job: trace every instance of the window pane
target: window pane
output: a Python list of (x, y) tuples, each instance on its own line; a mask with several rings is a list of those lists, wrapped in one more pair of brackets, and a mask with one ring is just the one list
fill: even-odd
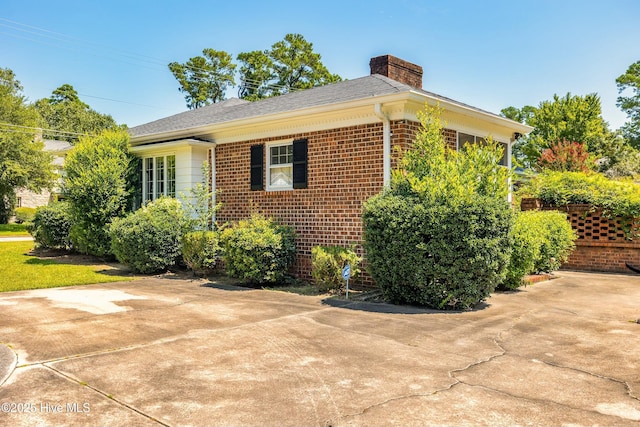
[(270, 167), (270, 185), (273, 187), (292, 187), (293, 179), (292, 180), (293, 170), (293, 166), (285, 166), (283, 167)]
[(160, 197), (160, 196), (164, 195), (165, 171), (164, 166), (164, 157), (156, 157), (156, 197)]
[(475, 140), (475, 136), (473, 135), (458, 132), (458, 148), (463, 149), (466, 144), (473, 144)]
[(166, 160), (167, 166), (167, 196), (171, 197), (175, 197), (176, 193), (176, 183), (175, 178), (176, 170), (175, 159), (175, 155), (167, 156)]
[(153, 166), (153, 158), (145, 158), (145, 170), (144, 181), (143, 185), (145, 190), (144, 201), (148, 201), (153, 200), (154, 194), (154, 189)]
[(270, 147), (270, 164), (273, 165), (287, 164), (292, 163), (292, 156), (293, 150), (292, 144), (287, 145)]

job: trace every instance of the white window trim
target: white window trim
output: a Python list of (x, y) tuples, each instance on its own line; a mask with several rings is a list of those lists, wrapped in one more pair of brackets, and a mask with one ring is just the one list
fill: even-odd
[[(276, 141), (266, 144), (266, 191), (288, 191), (293, 190), (293, 183), (289, 186), (271, 186), (271, 148), (276, 147), (289, 145), (293, 147), (293, 140), (284, 140), (282, 141)], [(289, 164), (280, 164), (276, 167), (290, 166), (292, 171), (292, 179), (293, 177), (293, 162)]]
[[(163, 153), (161, 154), (150, 155), (142, 158), (142, 201), (145, 203), (155, 200), (160, 197), (168, 195), (168, 163), (167, 158), (173, 155), (175, 165), (175, 153)], [(158, 194), (158, 190), (157, 179), (158, 175), (157, 160), (158, 156), (163, 158), (163, 194)], [(149, 197), (148, 187), (149, 181), (147, 178), (147, 167), (146, 163), (150, 158), (152, 161), (152, 174), (151, 178), (153, 190), (153, 194)], [(174, 176), (174, 182), (176, 179)]]

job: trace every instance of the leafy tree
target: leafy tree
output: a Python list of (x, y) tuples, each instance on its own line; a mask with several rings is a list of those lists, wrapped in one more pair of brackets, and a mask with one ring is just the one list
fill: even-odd
[(536, 108), (532, 106), (527, 105), (519, 109), (515, 107), (510, 106), (501, 110), (501, 114), (502, 116), (521, 123), (528, 124), (528, 122), (533, 116), (535, 112)]
[(70, 238), (73, 245), (79, 252), (99, 256), (111, 255), (111, 250), (108, 226), (113, 219), (125, 215), (128, 200), (127, 181), (130, 159), (128, 152), (129, 135), (125, 130), (108, 130), (95, 137), (83, 137), (68, 155), (65, 162), (66, 177), (64, 183), (63, 192), (70, 204), (71, 222)]
[(11, 215), (15, 205), (15, 191), (19, 188), (24, 188), (38, 192), (43, 189), (51, 187), (54, 177), (51, 164), (52, 158), (50, 154), (43, 151), (43, 142), (35, 138), (35, 128), (40, 126), (40, 118), (36, 110), (26, 102), (25, 97), (21, 94), (22, 87), (11, 69), (0, 68), (0, 223), (6, 223)]
[(168, 65), (171, 71), (180, 84), (179, 90), (184, 93), (188, 109), (194, 109), (220, 101), (225, 98), (225, 92), (228, 87), (235, 84), (234, 75), (236, 66), (232, 61), (232, 57), (226, 52), (207, 48), (203, 50), (203, 56), (192, 57), (184, 64), (173, 62)]
[(599, 158), (610, 154), (615, 137), (602, 117), (600, 100), (597, 94), (588, 94), (584, 96), (573, 96), (568, 92), (564, 97), (554, 95), (553, 100), (541, 102), (537, 108), (526, 106), (519, 110), (511, 107), (502, 110), (503, 116), (511, 118), (521, 118), (529, 125), (534, 127), (533, 131), (525, 137), (519, 139), (514, 146), (515, 163), (530, 168), (534, 168), (544, 149), (550, 148), (552, 144), (565, 140), (579, 142), (585, 144), (588, 151)]
[(306, 41), (302, 35), (298, 34), (287, 34), (282, 41), (276, 42), (268, 53), (274, 64), (275, 73), (277, 77), (277, 81), (275, 85), (271, 85), (274, 89), (274, 94), (282, 94), (297, 90), (310, 88), (316, 86), (320, 86), (342, 80), (337, 74), (331, 74), (322, 63), (320, 54), (314, 52), (312, 43)]
[(593, 161), (589, 159), (589, 154), (586, 149), (584, 144), (564, 140), (558, 142), (543, 150), (538, 162), (540, 169), (546, 169), (555, 171), (586, 172), (594, 168)]
[[(65, 84), (54, 90), (51, 97), (38, 100), (35, 104), (36, 109), (45, 121), (44, 126), (48, 129), (81, 134), (94, 135), (105, 129), (116, 129), (118, 126), (114, 119), (109, 115), (100, 113), (90, 108), (90, 106), (81, 101), (76, 90), (69, 84)], [(43, 136), (49, 139), (60, 139), (60, 134), (45, 132)], [(63, 138), (74, 145), (80, 137), (71, 135)]]
[(617, 100), (617, 105), (628, 115), (629, 121), (622, 127), (622, 131), (625, 137), (633, 147), (640, 149), (640, 60), (629, 66), (626, 72), (615, 80), (620, 94), (626, 91), (632, 92), (629, 96), (619, 96)]
[(274, 95), (272, 88), (270, 86), (275, 76), (274, 64), (267, 52), (259, 51), (248, 52), (240, 53), (237, 58), (241, 62), (240, 71), (240, 85), (238, 93), (239, 97), (246, 100), (253, 101), (269, 97)]

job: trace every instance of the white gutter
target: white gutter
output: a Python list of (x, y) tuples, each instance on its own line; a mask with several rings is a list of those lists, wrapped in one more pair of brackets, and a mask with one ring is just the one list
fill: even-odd
[(391, 134), (389, 117), (384, 113), (382, 111), (382, 103), (376, 103), (374, 107), (374, 111), (377, 117), (381, 119), (383, 123), (383, 184), (386, 188), (390, 185), (391, 175), (391, 143), (390, 138)]

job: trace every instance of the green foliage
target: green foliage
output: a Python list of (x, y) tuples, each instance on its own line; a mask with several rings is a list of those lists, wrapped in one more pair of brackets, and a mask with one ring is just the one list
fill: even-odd
[(544, 149), (550, 148), (552, 144), (565, 140), (574, 141), (585, 144), (588, 152), (599, 157), (607, 154), (609, 145), (614, 136), (608, 129), (607, 124), (602, 117), (600, 100), (597, 94), (588, 94), (584, 96), (573, 96), (569, 92), (563, 97), (554, 94), (553, 100), (541, 102), (537, 109), (527, 106), (520, 110), (510, 107), (502, 110), (503, 115), (512, 118), (520, 117), (509, 109), (521, 112), (524, 119), (527, 124), (534, 127), (533, 131), (528, 135), (519, 139), (514, 145), (513, 152), (516, 159), (516, 163), (529, 168), (535, 167)]
[[(628, 115), (629, 120), (622, 129), (625, 136), (633, 147), (640, 149), (640, 60), (629, 66), (626, 72), (616, 79), (617, 87), (621, 95), (617, 100), (617, 106)], [(621, 96), (625, 91), (630, 96)]]
[(537, 272), (550, 272), (558, 269), (562, 263), (566, 260), (575, 247), (574, 243), (577, 237), (566, 217), (566, 214), (555, 211), (525, 211), (518, 214), (511, 234), (513, 250), (505, 281), (500, 284), (499, 289), (505, 290), (518, 288), (524, 283), (523, 279), (526, 275)]
[[(76, 90), (70, 84), (65, 84), (54, 90), (50, 98), (44, 98), (35, 102), (34, 106), (45, 122), (45, 128), (55, 130), (69, 132), (80, 134), (95, 135), (106, 129), (117, 130), (119, 127), (113, 118), (109, 115), (100, 113), (92, 109), (88, 105), (81, 101)], [(80, 136), (73, 136), (70, 134), (64, 138), (70, 143), (75, 144), (78, 140)], [(43, 136), (48, 139), (57, 139), (60, 133), (53, 133), (49, 134), (45, 132)]]
[(500, 114), (502, 116), (521, 123), (528, 124), (529, 121), (533, 116), (535, 112), (536, 108), (532, 106), (527, 105), (519, 109), (515, 107), (511, 106), (505, 108), (501, 110)]
[(49, 205), (37, 209), (35, 215), (32, 225), (29, 227), (29, 231), (32, 235), (37, 246), (45, 248), (61, 249), (70, 250), (71, 244), (69, 235), (72, 222), (68, 202), (56, 202)]
[(589, 174), (580, 172), (559, 172), (547, 171), (534, 177), (524, 185), (518, 192), (523, 196), (537, 198), (548, 204), (556, 206), (563, 206), (569, 204), (589, 204), (602, 208), (605, 216), (612, 217), (640, 217), (640, 185), (630, 181), (612, 180), (601, 174), (593, 173)]
[(236, 65), (232, 63), (232, 57), (227, 52), (215, 50), (210, 48), (205, 48), (202, 56), (191, 57), (186, 63), (171, 62), (168, 67), (180, 84), (179, 90), (184, 93), (188, 109), (194, 109), (224, 100), (226, 88), (235, 84), (234, 75)]
[(540, 212), (538, 217), (533, 220), (537, 222), (539, 233), (544, 236), (540, 250), (539, 256), (536, 260), (534, 268), (534, 272), (550, 272), (559, 269), (562, 263), (566, 261), (575, 247), (575, 242), (577, 235), (566, 218), (566, 214), (559, 212)]
[(128, 154), (128, 134), (123, 130), (118, 131), (103, 131), (98, 137), (83, 137), (71, 152), (67, 156), (65, 163), (66, 176), (63, 191), (70, 204), (70, 209), (73, 223), (70, 234), (73, 245), (79, 252), (99, 256), (111, 255), (111, 247), (107, 230), (110, 221), (125, 214), (128, 200), (127, 177), (130, 158)]
[(24, 207), (20, 207), (15, 209), (15, 222), (19, 224), (24, 223), (29, 223), (33, 221), (36, 212), (35, 208)]
[(318, 289), (322, 291), (341, 292), (345, 284), (342, 275), (342, 269), (347, 265), (351, 265), (352, 279), (356, 280), (361, 271), (358, 267), (362, 260), (356, 253), (353, 248), (349, 249), (338, 246), (314, 246), (311, 251), (312, 267), (312, 276)]
[(190, 189), (190, 195), (180, 194), (181, 198), (184, 202), (185, 207), (189, 218), (189, 228), (193, 230), (215, 230), (217, 227), (214, 220), (216, 212), (221, 208), (222, 203), (216, 203), (214, 207), (212, 202), (214, 193), (209, 190), (210, 174), (209, 162), (204, 161), (201, 167), (203, 182), (197, 184)]
[(112, 252), (120, 262), (131, 268), (134, 272), (145, 273), (151, 273), (163, 270), (174, 265), (182, 258), (182, 239), (186, 224), (186, 218), (180, 202), (175, 199), (162, 197), (129, 214), (122, 218), (115, 218), (109, 227), (108, 232)]
[(512, 223), (512, 213), (507, 201), (507, 181), (509, 171), (499, 165), (502, 154), (500, 147), (489, 142), (486, 146), (471, 145), (461, 152), (449, 151), (443, 138), (438, 109), (428, 109), (420, 118), (424, 129), (417, 133), (413, 149), (405, 153), (398, 170), (393, 172), (390, 189), (368, 200), (365, 204), (363, 212), (364, 237), (369, 271), (388, 299), (396, 303), (417, 304), (442, 309), (469, 309), (485, 299), (505, 277), (510, 254), (509, 235)]
[(250, 219), (240, 221), (221, 232), (220, 238), (223, 248), (223, 257), (227, 271), (230, 276), (238, 278), (248, 282), (263, 283), (274, 283), (283, 279), (288, 269), (292, 265), (295, 258), (295, 235), (292, 227), (278, 224), (272, 220), (254, 214)]
[(26, 99), (22, 94), (22, 87), (11, 69), (0, 68), (0, 223), (7, 223), (13, 212), (16, 200), (15, 195), (16, 189), (23, 188), (38, 192), (44, 189), (50, 189), (54, 178), (51, 154), (43, 151), (44, 145), (41, 141), (35, 140), (33, 134), (22, 132), (22, 127), (35, 128), (41, 126), (41, 120), (35, 108), (27, 103)]
[(363, 215), (364, 235), (368, 266), (368, 270), (387, 298), (394, 303), (426, 305), (437, 309), (470, 309), (485, 299), (505, 277), (510, 255), (509, 234), (513, 215), (505, 200), (484, 196), (474, 195), (454, 204), (442, 203), (436, 204), (424, 203), (417, 199), (404, 197), (387, 192), (368, 200), (365, 205)]
[(214, 231), (193, 231), (185, 234), (182, 241), (183, 249), (182, 249), (184, 263), (195, 273), (201, 273), (206, 274), (215, 269), (221, 250), (218, 233)]

